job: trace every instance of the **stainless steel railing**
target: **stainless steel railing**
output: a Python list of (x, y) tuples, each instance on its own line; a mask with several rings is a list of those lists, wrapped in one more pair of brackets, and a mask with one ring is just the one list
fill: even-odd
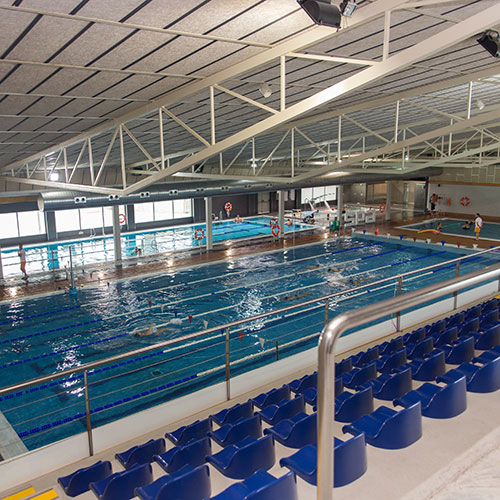
[[(56, 373), (40, 377), (0, 389), (0, 396), (19, 391), (41, 384), (73, 375), (79, 373), (83, 375), (86, 400), (90, 401), (88, 377), (88, 371), (129, 358), (138, 356), (153, 351), (197, 340), (201, 340), (211, 334), (224, 332), (225, 351), (224, 360), (226, 390), (227, 400), (231, 398), (231, 365), (230, 332), (241, 325), (248, 324), (263, 319), (293, 311), (301, 310), (308, 306), (313, 306), (312, 310), (324, 306), (324, 318), (318, 326), (318, 335), (322, 325), (328, 325), (331, 300), (346, 294), (351, 294), (392, 282), (397, 284), (397, 292), (399, 296), (403, 289), (404, 279), (416, 275), (429, 272), (455, 263), (458, 274), (461, 262), (468, 259), (500, 249), (500, 246), (492, 249), (471, 254), (423, 268), (362, 285), (357, 287), (312, 299), (303, 302), (238, 320), (173, 339), (168, 340), (116, 355), (97, 361), (88, 363)], [(85, 410), (90, 453), (93, 453), (92, 434), (92, 426), (90, 416), (90, 405), (86, 404)], [(400, 331), (400, 314), (396, 314), (396, 329)], [(276, 340), (276, 357), (280, 356)]]
[[(334, 392), (335, 370), (335, 346), (342, 333), (349, 329), (394, 313), (398, 313), (411, 307), (417, 306), (463, 289), (500, 276), (500, 265), (496, 265), (464, 275), (389, 299), (341, 314), (328, 323), (320, 336), (318, 354), (318, 419), (317, 496), (318, 500), (332, 500), (334, 496), (334, 429), (333, 431), (335, 400)], [(500, 292), (500, 281), (498, 289)]]

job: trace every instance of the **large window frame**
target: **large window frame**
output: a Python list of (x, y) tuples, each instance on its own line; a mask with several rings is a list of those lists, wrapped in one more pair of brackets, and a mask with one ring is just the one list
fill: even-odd
[[(0, 227), (4, 228), (2, 232), (2, 239), (17, 238), (42, 235), (46, 233), (46, 225), (44, 213), (37, 210), (33, 211), (13, 212), (0, 213)], [(25, 228), (33, 227), (39, 227), (33, 231)], [(33, 220), (29, 220), (30, 216)]]

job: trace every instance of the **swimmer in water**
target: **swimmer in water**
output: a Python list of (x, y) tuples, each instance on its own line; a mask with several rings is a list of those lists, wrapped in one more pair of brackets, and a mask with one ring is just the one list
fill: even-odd
[(289, 219), (287, 219), (286, 224), (287, 226), (291, 226), (292, 225), (292, 221)]
[(342, 270), (341, 268), (333, 267), (327, 269), (328, 272), (341, 272)]
[(282, 299), (285, 301), (293, 300), (304, 297), (310, 294), (312, 292), (300, 292), (287, 296), (286, 296)]
[(139, 331), (135, 330), (133, 334), (137, 337), (140, 337), (152, 335), (157, 335), (165, 331), (165, 329), (159, 329), (157, 328), (155, 323), (152, 323), (146, 331)]

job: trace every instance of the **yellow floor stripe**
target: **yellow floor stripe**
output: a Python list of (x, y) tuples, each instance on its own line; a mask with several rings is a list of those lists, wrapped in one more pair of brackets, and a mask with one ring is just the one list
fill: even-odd
[(45, 492), (41, 494), (34, 497), (30, 498), (30, 500), (52, 500), (58, 498), (58, 496), (55, 490), (51, 489), (51, 490)]
[(35, 493), (35, 489), (31, 487), (26, 489), (2, 499), (0, 500), (20, 500), (26, 497)]

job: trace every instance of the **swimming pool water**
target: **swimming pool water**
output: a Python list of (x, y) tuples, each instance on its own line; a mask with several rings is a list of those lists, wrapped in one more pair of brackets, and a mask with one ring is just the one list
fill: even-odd
[[(348, 238), (241, 258), (81, 289), (76, 297), (61, 293), (0, 304), (0, 370), (2, 387), (166, 340), (338, 291), (347, 291), (329, 306), (333, 314), (395, 296), (396, 284), (382, 285), (354, 295), (349, 289), (359, 284), (377, 280), (455, 258), (457, 254), (435, 246), (422, 248), (400, 243), (390, 243)], [(99, 369), (89, 375), (93, 425), (99, 425), (224, 379), (225, 332), (221, 330), (196, 343), (187, 343), (170, 350), (162, 350)], [(30, 449), (85, 430), (81, 417), (85, 409), (81, 376), (76, 376), (24, 391), (16, 396), (0, 398), (0, 409)], [(300, 341), (299, 345), (280, 352), (282, 356), (314, 346), (324, 321), (324, 308), (308, 306), (288, 316), (275, 316), (244, 325), (237, 331), (231, 332), (232, 375), (250, 370), (274, 357), (270, 355), (261, 359), (247, 358), (274, 347), (276, 341), (283, 345), (292, 340)], [(456, 266), (448, 266), (404, 283), (405, 291), (453, 277)], [(493, 257), (473, 257), (461, 264), (461, 272), (466, 273), (498, 261)], [(155, 335), (137, 336), (133, 332), (146, 332), (153, 322), (161, 332)]]
[[(441, 234), (447, 234), (475, 238), (474, 228), (474, 224), (472, 223), (469, 229), (462, 229), (462, 227), (468, 219), (437, 218), (409, 225), (401, 226), (401, 228), (416, 231), (435, 230), (440, 223), (442, 224)], [(483, 226), (480, 232), (480, 238), (495, 240), (500, 240), (500, 224), (489, 222), (483, 222)], [(471, 216), (470, 219), (474, 220), (475, 217)]]
[[(27, 258), (27, 273), (31, 273), (69, 267), (69, 253), (71, 247), (73, 266), (81, 266), (114, 260), (114, 244), (112, 236), (90, 238), (45, 244), (29, 245), (25, 246)], [(156, 230), (127, 233), (121, 234), (122, 258), (137, 257), (136, 248), (141, 250), (141, 255), (146, 255), (195, 248), (206, 243), (206, 237), (199, 242), (194, 237), (196, 229), (201, 228), (206, 234), (206, 224), (195, 224)], [(213, 222), (213, 240), (215, 244), (223, 241), (258, 237), (271, 235), (271, 229), (270, 225), (271, 217), (261, 216), (247, 218), (241, 223), (236, 223), (231, 220)], [(4, 276), (20, 275), (18, 252), (18, 248), (2, 249), (1, 253)], [(296, 232), (311, 229), (309, 225), (294, 223), (289, 226), (285, 225), (285, 232)]]

